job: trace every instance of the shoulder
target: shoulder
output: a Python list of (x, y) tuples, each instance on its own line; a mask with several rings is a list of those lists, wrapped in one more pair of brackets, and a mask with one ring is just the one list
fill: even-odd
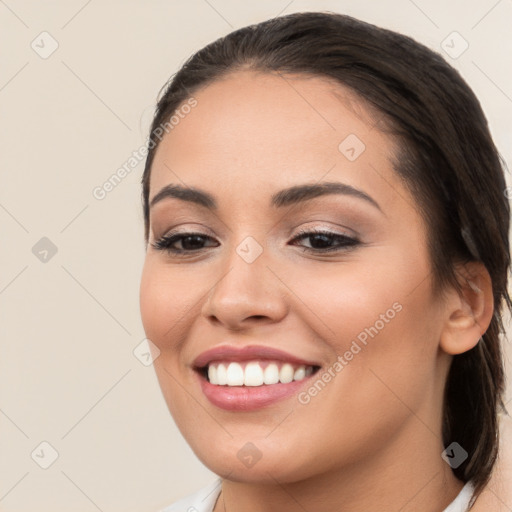
[(159, 512), (212, 512), (213, 508), (221, 490), (221, 479), (217, 478), (216, 480), (197, 491), (185, 497), (161, 510)]

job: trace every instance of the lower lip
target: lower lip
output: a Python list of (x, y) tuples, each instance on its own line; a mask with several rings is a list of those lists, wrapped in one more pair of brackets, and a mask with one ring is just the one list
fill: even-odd
[(251, 411), (260, 409), (295, 395), (317, 372), (299, 381), (293, 381), (287, 384), (279, 383), (270, 385), (254, 386), (225, 386), (213, 385), (201, 375), (197, 374), (203, 392), (210, 402), (214, 405), (222, 409), (230, 411)]

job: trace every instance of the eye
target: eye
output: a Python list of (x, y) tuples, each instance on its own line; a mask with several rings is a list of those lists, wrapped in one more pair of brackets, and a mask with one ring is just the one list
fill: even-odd
[[(188, 233), (178, 233), (165, 235), (163, 236), (155, 242), (151, 244), (154, 249), (159, 250), (164, 250), (173, 254), (181, 254), (195, 252), (199, 251), (204, 248), (203, 245), (205, 240), (213, 241), (213, 238), (202, 233), (197, 233), (192, 232)], [(175, 246), (176, 243), (181, 244), (181, 248)]]
[[(306, 239), (309, 239), (311, 247), (302, 246), (305, 251), (315, 253), (323, 253), (347, 250), (360, 244), (360, 241), (347, 235), (323, 230), (301, 230), (296, 237), (292, 239), (293, 245), (297, 245), (295, 242)], [(211, 242), (210, 247), (215, 247), (219, 245), (212, 237), (198, 232), (186, 232), (165, 235), (150, 245), (156, 250), (165, 251), (176, 256), (195, 253), (207, 248), (204, 243)], [(176, 247), (177, 244), (182, 247)]]
[(303, 247), (305, 252), (322, 253), (347, 250), (360, 244), (360, 241), (355, 238), (346, 235), (324, 230), (315, 230), (311, 231), (303, 230), (292, 240), (294, 242), (299, 240), (308, 239), (313, 247)]

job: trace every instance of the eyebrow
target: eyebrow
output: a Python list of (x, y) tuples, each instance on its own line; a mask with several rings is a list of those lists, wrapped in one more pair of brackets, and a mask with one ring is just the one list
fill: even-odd
[[(272, 207), (279, 208), (303, 202), (320, 196), (332, 194), (340, 194), (355, 197), (365, 201), (373, 206), (383, 213), (379, 204), (370, 196), (361, 190), (350, 185), (339, 182), (323, 182), (316, 184), (305, 184), (293, 186), (279, 191), (272, 195), (270, 203)], [(175, 184), (169, 184), (162, 188), (153, 198), (150, 203), (150, 207), (167, 198), (174, 198), (189, 202), (194, 203), (212, 210), (218, 210), (218, 205), (213, 195), (207, 192), (194, 187), (185, 187)]]

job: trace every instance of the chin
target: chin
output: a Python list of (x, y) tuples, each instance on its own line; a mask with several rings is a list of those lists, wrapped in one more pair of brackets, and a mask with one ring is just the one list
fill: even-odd
[[(194, 452), (201, 462), (212, 472), (231, 481), (263, 484), (290, 483), (307, 479), (313, 476), (317, 472), (322, 473), (322, 468), (313, 462), (297, 456), (295, 445), (289, 444), (287, 449), (279, 449), (274, 446), (264, 446), (264, 440), (253, 443), (248, 442), (236, 443), (227, 442), (217, 451), (212, 453), (211, 444), (206, 448), (191, 444)], [(307, 451), (312, 454), (312, 449)]]

